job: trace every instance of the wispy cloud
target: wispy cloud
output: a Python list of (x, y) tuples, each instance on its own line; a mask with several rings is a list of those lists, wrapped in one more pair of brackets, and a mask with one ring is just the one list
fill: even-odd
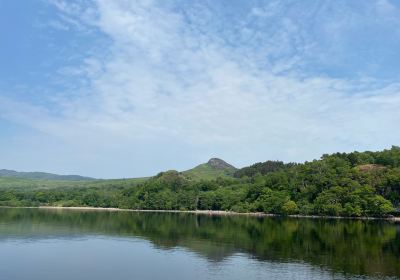
[[(392, 77), (386, 79), (373, 77), (374, 71), (360, 70), (353, 76), (343, 74), (337, 67), (352, 49), (347, 44), (352, 31), (361, 29), (363, 15), (376, 15), (377, 28), (383, 24), (380, 19), (394, 12), (398, 8), (386, 1), (377, 1), (375, 6), (360, 13), (344, 2), (327, 3), (321, 1), (290, 5), (276, 0), (262, 5), (248, 4), (240, 11), (231, 11), (235, 18), (229, 18), (229, 13), (213, 1), (208, 3), (196, 2), (192, 5), (167, 4), (156, 1), (99, 1), (87, 4), (51, 1), (59, 10), (61, 19), (79, 33), (83, 26), (110, 38), (110, 45), (104, 45), (104, 56), (95, 55), (86, 57), (80, 65), (67, 66), (59, 73), (87, 81), (72, 92), (62, 92), (51, 100), (59, 113), (55, 117), (46, 108), (0, 99), (1, 116), (30, 126), (68, 142), (78, 150), (83, 149), (96, 153), (105, 149), (124, 151), (132, 149), (144, 149), (152, 160), (171, 155), (166, 151), (163, 155), (151, 145), (158, 145), (167, 151), (173, 145), (184, 145), (186, 153), (192, 153), (191, 158), (177, 154), (175, 159), (184, 161), (180, 167), (216, 154), (239, 165), (267, 159), (306, 160), (325, 152), (368, 148), (375, 149), (398, 143), (400, 135), (396, 127), (400, 120), (400, 83), (396, 83)], [(151, 166), (142, 167), (138, 163), (135, 167), (149, 173)], [(330, 63), (336, 72), (328, 72)], [(164, 159), (163, 168), (171, 167)]]

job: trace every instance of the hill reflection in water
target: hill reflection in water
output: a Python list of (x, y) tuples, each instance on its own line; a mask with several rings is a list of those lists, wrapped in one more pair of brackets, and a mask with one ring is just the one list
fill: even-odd
[(400, 225), (383, 221), (276, 218), (262, 218), (239, 216), (213, 216), (178, 213), (150, 213), (33, 209), (0, 209), (0, 243), (12, 240), (22, 240), (32, 242), (45, 239), (72, 239), (90, 236), (102, 236), (132, 239), (136, 238), (148, 240), (157, 248), (164, 250), (180, 248), (191, 251), (212, 262), (221, 262), (237, 254), (245, 254), (259, 261), (266, 261), (274, 263), (305, 263), (317, 267), (324, 267), (335, 272), (352, 275), (381, 276), (400, 276)]

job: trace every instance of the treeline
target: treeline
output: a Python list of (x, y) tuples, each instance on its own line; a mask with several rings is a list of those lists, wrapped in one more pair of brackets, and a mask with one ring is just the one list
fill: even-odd
[(68, 188), (45, 190), (0, 190), (0, 204), (10, 206), (29, 206), (46, 205), (69, 206), (114, 207), (133, 209), (182, 210), (222, 210), (242, 212), (263, 212), (287, 215), (292, 214), (346, 216), (384, 216), (397, 213), (400, 202), (400, 148), (395, 146), (390, 149), (379, 152), (368, 152), (338, 153), (330, 155), (323, 155), (321, 159), (300, 164), (276, 162), (259, 163), (236, 171), (233, 178), (221, 178), (205, 181), (194, 181), (175, 171), (164, 172), (138, 185), (123, 184), (100, 188)]

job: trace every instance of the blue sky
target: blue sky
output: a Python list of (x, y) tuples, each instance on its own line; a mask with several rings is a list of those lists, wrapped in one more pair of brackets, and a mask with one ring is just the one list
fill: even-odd
[(25, 171), (38, 170), (66, 174), (79, 174), (103, 178), (148, 176), (167, 169), (185, 170), (212, 157), (220, 157), (239, 167), (265, 160), (303, 161), (317, 158), (324, 153), (359, 150), (377, 150), (400, 144), (400, 1), (389, 0), (347, 1), (264, 1), (224, 0), (200, 1), (124, 1), (86, 0), (72, 1), (50, 0), (16, 1), (3, 0), (0, 6), (0, 167)]

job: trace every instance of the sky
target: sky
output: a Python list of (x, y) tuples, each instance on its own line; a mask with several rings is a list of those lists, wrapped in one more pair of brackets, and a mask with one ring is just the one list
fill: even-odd
[(1, 0), (0, 5), (0, 168), (28, 171), (43, 171), (64, 174), (78, 174), (100, 178), (136, 177), (153, 175), (166, 169), (185, 170), (216, 156), (238, 167), (266, 160), (281, 160), (287, 162), (311, 161), (326, 153), (385, 149), (400, 143), (400, 0), (334, 1), (312, 0), (297, 1), (205, 0), (138, 1), (132, 0), (37, 0), (27, 1)]

